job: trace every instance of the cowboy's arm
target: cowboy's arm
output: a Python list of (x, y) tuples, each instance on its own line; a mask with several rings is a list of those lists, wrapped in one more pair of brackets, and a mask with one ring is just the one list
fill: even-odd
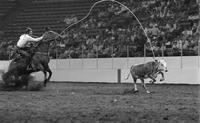
[(32, 36), (27, 35), (26, 37), (28, 41), (38, 42), (39, 41), (43, 39), (43, 36), (36, 38), (30, 37)]

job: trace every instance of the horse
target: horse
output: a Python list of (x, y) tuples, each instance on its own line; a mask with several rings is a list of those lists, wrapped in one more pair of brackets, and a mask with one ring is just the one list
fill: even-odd
[[(21, 81), (28, 77), (31, 73), (41, 71), (44, 73), (44, 86), (46, 86), (47, 82), (49, 82), (52, 75), (52, 71), (50, 69), (49, 65), (50, 59), (48, 53), (50, 47), (50, 43), (53, 41), (54, 41), (59, 37), (58, 34), (54, 33), (52, 32), (54, 31), (48, 31), (43, 34), (44, 36), (44, 38), (40, 41), (35, 44), (36, 46), (31, 50), (33, 50), (33, 54), (29, 54), (31, 55), (31, 60), (24, 58), (23, 57), (16, 61), (12, 60), (8, 67), (8, 70), (2, 74), (2, 78), (5, 83), (5, 85), (20, 86), (26, 86), (28, 85), (28, 81), (24, 82)], [(29, 65), (31, 66), (31, 69), (27, 69), (28, 64)], [(47, 75), (47, 71), (48, 73), (48, 78)]]

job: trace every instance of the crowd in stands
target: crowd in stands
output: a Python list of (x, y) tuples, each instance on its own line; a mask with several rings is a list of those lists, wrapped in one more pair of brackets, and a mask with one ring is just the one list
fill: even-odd
[[(200, 32), (200, 27), (198, 24), (198, 4), (196, 4), (197, 1), (193, 0), (193, 2), (186, 0), (144, 0), (146, 1), (135, 0), (125, 1), (127, 2), (122, 1), (122, 5), (123, 4), (129, 7), (140, 21), (143, 27), (139, 23), (133, 15), (124, 7), (116, 3), (110, 2), (106, 2), (106, 6), (103, 8), (98, 8), (93, 11), (87, 19), (76, 25), (75, 25), (65, 32), (66, 38), (60, 42), (57, 46), (52, 46), (50, 53), (52, 58), (81, 58), (112, 57), (125, 57), (129, 56), (132, 57), (136, 56), (137, 57), (144, 56), (144, 47), (146, 50), (146, 55), (151, 57), (152, 53), (151, 50), (153, 49), (156, 55), (162, 55), (163, 52), (165, 56), (175, 56), (183, 54), (184, 55), (198, 55), (198, 44)], [(74, 14), (63, 19), (66, 27), (78, 21), (78, 19)], [(0, 45), (1, 48), (0, 53), (5, 52), (9, 53), (13, 46), (9, 46), (9, 41), (8, 43)], [(8, 46), (11, 48), (4, 50), (2, 48)], [(150, 40), (151, 46), (148, 42), (146, 34)], [(6, 57), (0, 56), (1, 59)]]
[[(139, 2), (136, 3), (131, 0), (129, 2), (121, 2), (130, 8), (140, 20), (142, 18), (141, 22), (144, 27), (144, 30), (143, 29), (136, 20), (134, 16), (124, 7), (118, 4), (112, 3), (107, 4), (107, 9), (99, 9), (94, 12), (90, 16), (87, 21), (82, 22), (78, 28), (74, 28), (68, 32), (68, 37), (65, 41), (66, 46), (64, 52), (60, 51), (61, 55), (58, 57), (63, 58), (68, 58), (95, 57), (126, 57), (127, 55), (132, 56), (144, 56), (144, 46), (147, 50), (147, 54), (151, 55), (151, 50), (150, 46), (147, 42), (146, 36), (143, 32), (145, 31), (150, 39), (152, 48), (157, 55), (162, 55), (162, 49), (166, 56), (180, 55), (182, 51), (184, 55), (198, 55), (198, 46), (199, 30), (198, 21), (190, 18), (198, 16), (198, 5), (196, 4), (189, 3), (185, 0), (180, 1), (172, 0), (155, 0)], [(97, 34), (96, 32), (95, 35), (87, 35), (88, 30), (97, 30)], [(191, 8), (197, 8), (193, 13), (189, 13)], [(182, 21), (186, 21), (186, 24), (182, 25)]]

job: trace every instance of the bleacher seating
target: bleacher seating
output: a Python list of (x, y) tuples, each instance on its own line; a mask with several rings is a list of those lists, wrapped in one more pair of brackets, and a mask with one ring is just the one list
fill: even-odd
[(12, 8), (15, 4), (15, 2), (7, 0), (1, 0), (0, 5), (0, 19)]
[[(79, 52), (81, 47), (82, 47), (82, 43), (76, 43), (81, 42), (83, 38), (87, 48), (86, 54), (95, 50), (96, 50), (96, 46), (93, 46), (93, 44), (87, 44), (88, 40), (92, 37), (99, 37), (100, 41), (103, 45), (102, 51), (101, 51), (104, 57), (111, 57), (112, 54), (107, 54), (111, 48), (111, 45), (120, 45), (120, 47), (127, 47), (124, 45), (139, 45), (134, 47), (136, 51), (137, 49), (137, 53), (132, 53), (131, 57), (132, 56), (143, 56), (142, 52), (143, 48), (146, 38), (143, 34), (143, 32), (140, 27), (134, 16), (129, 15), (126, 10), (119, 14), (120, 9), (122, 9), (122, 6), (111, 4), (113, 2), (104, 2), (97, 5), (92, 12), (90, 17), (84, 21), (87, 23), (80, 23), (83, 25), (79, 25), (73, 26), (78, 28), (72, 28), (76, 30), (66, 31), (73, 35), (64, 39), (66, 51), (71, 47), (75, 51)], [(12, 21), (7, 24), (4, 29), (4, 37), (3, 41), (11, 42), (15, 44), (19, 37), (23, 32), (26, 27), (30, 27), (34, 30), (34, 35), (38, 36), (42, 35), (46, 26), (51, 27), (51, 29), (59, 33), (65, 29), (67, 25), (64, 21), (65, 17), (69, 17), (74, 14), (78, 19), (78, 20), (86, 16), (90, 9), (90, 8), (96, 0), (87, 0), (65, 1), (63, 0), (58, 2), (52, 0), (49, 2), (42, 0), (36, 0), (24, 7), (12, 20)], [(131, 1), (118, 0), (129, 7), (134, 13), (138, 18), (144, 27), (145, 28), (151, 30), (153, 25), (157, 25), (160, 30), (159, 34), (155, 37), (148, 34), (150, 38), (154, 38), (162, 43), (170, 40), (171, 43), (176, 41), (178, 36), (181, 40), (182, 32), (190, 28), (194, 22), (197, 23), (198, 20), (189, 20), (188, 18), (190, 15), (194, 16), (198, 15), (198, 5), (193, 4), (189, 5), (185, 5), (182, 0), (181, 6), (173, 2), (169, 4), (163, 1), (151, 0), (152, 1), (146, 0), (135, 0), (132, 4), (128, 3)], [(116, 48), (114, 53), (118, 57), (125, 56), (128, 54), (117, 48)], [(170, 25), (176, 24), (177, 26), (175, 32), (169, 32), (168, 29), (167, 24)], [(3, 5), (1, 13), (6, 13), (3, 9), (5, 5)], [(160, 2), (164, 2), (164, 7), (159, 3)], [(97, 16), (102, 15), (98, 13), (106, 14), (101, 17)], [(95, 22), (90, 22), (89, 19), (93, 20), (94, 18)], [(73, 37), (75, 35), (79, 35), (79, 38)], [(137, 38), (132, 40), (135, 36), (135, 34)], [(119, 9), (115, 11), (115, 7)], [(82, 27), (84, 31), (82, 35)], [(157, 46), (157, 50), (161, 45)], [(113, 38), (115, 41), (111, 42)], [(196, 0), (190, 0), (194, 2)], [(111, 11), (108, 11), (110, 7)], [(165, 15), (164, 15), (164, 11), (166, 11)], [(127, 14), (129, 16), (123, 16)], [(107, 24), (101, 24), (105, 22)], [(64, 51), (61, 51), (61, 55)], [(114, 9), (111, 7), (114, 6)], [(160, 16), (163, 14), (164, 16)], [(122, 32), (118, 31), (121, 30)]]
[[(59, 32), (65, 28), (65, 24), (63, 21), (66, 16), (69, 16), (73, 14), (77, 16), (78, 20), (79, 19), (86, 15), (88, 12), (90, 8), (93, 3), (89, 1), (82, 1), (72, 2), (66, 1), (68, 2), (62, 1), (64, 2), (45, 2), (41, 4), (41, 2), (37, 3), (37, 2), (32, 3), (29, 7), (25, 8), (24, 11), (19, 14), (12, 22), (13, 23), (8, 24), (6, 29), (5, 30), (5, 40), (12, 40), (16, 41), (17, 39), (24, 29), (24, 28), (28, 26), (34, 29), (34, 34), (37, 35), (41, 35), (45, 26), (49, 26), (54, 30)], [(98, 6), (101, 7), (101, 6), (102, 5)]]

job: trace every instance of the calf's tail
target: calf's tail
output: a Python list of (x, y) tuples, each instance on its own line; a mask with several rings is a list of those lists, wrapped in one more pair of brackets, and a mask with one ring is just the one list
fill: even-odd
[(127, 80), (128, 79), (131, 73), (130, 70), (126, 78), (124, 79)]

